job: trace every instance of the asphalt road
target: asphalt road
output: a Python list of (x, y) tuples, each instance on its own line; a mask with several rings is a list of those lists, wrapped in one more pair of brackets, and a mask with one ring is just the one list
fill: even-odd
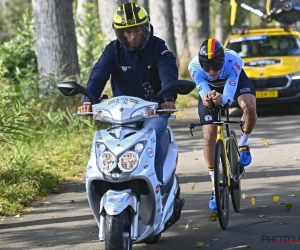
[[(197, 244), (205, 249), (241, 249), (245, 248), (258, 249), (300, 249), (300, 151), (300, 111), (285, 108), (259, 109), (259, 118), (254, 132), (249, 139), (254, 162), (246, 170), (242, 184), (242, 190), (243, 196), (240, 213), (235, 213), (231, 206), (228, 230), (224, 231), (220, 228), (218, 221), (210, 221), (211, 212), (208, 208), (208, 201), (210, 197), (211, 185), (203, 159), (203, 142), (201, 129), (195, 130), (193, 138), (189, 133), (188, 122), (197, 122), (197, 115), (195, 106), (180, 112), (177, 120), (170, 122), (180, 147), (179, 164), (177, 172), (181, 183), (181, 195), (186, 201), (180, 220), (163, 234), (160, 242), (156, 245), (135, 244), (133, 250), (183, 250), (198, 249)], [(0, 222), (0, 249), (70, 249), (74, 250), (85, 249), (104, 249), (104, 244), (98, 241), (98, 230), (87, 202), (83, 180), (78, 179), (62, 186), (59, 194), (52, 194), (45, 200), (37, 202), (23, 214), (10, 217)], [(239, 119), (240, 110), (233, 110), (234, 119)], [(293, 207), (287, 211), (285, 207), (289, 202)], [(273, 199), (274, 195), (280, 198), (276, 203)], [(256, 197), (256, 202), (253, 206), (251, 199)]]

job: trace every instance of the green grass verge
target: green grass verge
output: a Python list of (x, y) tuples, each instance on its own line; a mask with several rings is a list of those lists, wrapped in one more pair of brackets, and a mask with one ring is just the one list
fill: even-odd
[[(84, 174), (85, 169), (89, 156), (90, 148), (94, 132), (94, 128), (87, 126), (83, 126), (79, 129), (75, 127), (66, 129), (64, 126), (57, 126), (53, 127), (49, 126), (45, 131), (37, 132), (29, 142), (20, 140), (13, 145), (8, 145), (0, 146), (0, 150), (5, 153), (1, 155), (0, 160), (0, 215), (6, 215), (23, 212), (33, 201), (46, 197), (51, 192), (59, 192), (60, 185), (72, 179), (79, 174)], [(195, 90), (188, 95), (179, 95), (175, 105), (180, 109), (189, 105), (190, 102), (198, 97), (197, 91)], [(86, 119), (79, 117), (77, 119)]]

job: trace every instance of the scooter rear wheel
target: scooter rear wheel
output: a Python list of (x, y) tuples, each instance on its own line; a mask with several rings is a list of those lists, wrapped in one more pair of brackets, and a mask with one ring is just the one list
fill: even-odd
[(106, 214), (105, 217), (105, 250), (132, 250), (132, 243), (130, 233), (130, 224), (131, 226), (129, 213), (126, 209), (123, 212), (117, 215), (110, 215)]

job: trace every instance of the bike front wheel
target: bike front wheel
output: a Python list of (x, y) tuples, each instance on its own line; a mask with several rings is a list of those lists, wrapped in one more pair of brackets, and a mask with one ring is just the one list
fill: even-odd
[(216, 199), (217, 211), (219, 222), (220, 225), (223, 230), (226, 230), (228, 224), (229, 216), (229, 187), (227, 179), (228, 174), (226, 166), (226, 158), (224, 146), (222, 141), (218, 140), (216, 144), (215, 156), (214, 175), (214, 179), (215, 193)]

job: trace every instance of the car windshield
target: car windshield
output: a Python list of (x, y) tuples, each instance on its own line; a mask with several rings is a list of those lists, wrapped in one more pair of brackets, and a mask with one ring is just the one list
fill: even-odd
[(234, 38), (230, 39), (229, 44), (228, 42), (227, 48), (235, 51), (243, 58), (248, 57), (271, 56), (294, 56), (292, 55), (299, 56), (300, 54), (300, 41), (299, 37), (295, 36), (268, 36), (265, 35), (261, 36), (246, 36), (238, 38)]

